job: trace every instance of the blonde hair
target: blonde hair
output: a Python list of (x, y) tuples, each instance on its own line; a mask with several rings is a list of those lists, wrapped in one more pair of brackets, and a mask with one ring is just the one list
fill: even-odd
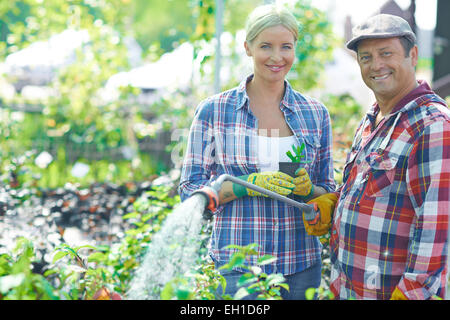
[(298, 24), (296, 19), (294, 16), (286, 7), (278, 5), (273, 4), (269, 4), (256, 7), (250, 14), (247, 19), (246, 26), (246, 42), (251, 43), (264, 29), (271, 27), (281, 25), (291, 31), (294, 36), (296, 42), (298, 38)]

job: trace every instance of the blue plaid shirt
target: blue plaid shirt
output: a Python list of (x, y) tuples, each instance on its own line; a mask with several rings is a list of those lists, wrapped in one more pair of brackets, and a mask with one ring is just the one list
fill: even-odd
[[(258, 171), (257, 133), (258, 121), (249, 108), (249, 98), (246, 92), (246, 84), (253, 77), (250, 76), (235, 88), (208, 98), (200, 103), (196, 111), (189, 135), (187, 150), (184, 160), (179, 189), (182, 201), (188, 198), (192, 192), (209, 184), (222, 174), (237, 176), (246, 175)], [(235, 250), (223, 248), (231, 244), (243, 246), (253, 243), (259, 244), (258, 256), (252, 256), (249, 263), (255, 265), (259, 256), (272, 255), (278, 259), (273, 263), (263, 266), (263, 272), (270, 273), (280, 272), (286, 275), (303, 271), (321, 260), (321, 245), (317, 237), (308, 235), (305, 230), (300, 210), (277, 200), (264, 197), (251, 197), (245, 196), (219, 206), (216, 212), (210, 250), (211, 257), (220, 264), (226, 264)], [(285, 94), (280, 106), (287, 123), (293, 132), (299, 144), (305, 143), (304, 155), (307, 161), (311, 161), (308, 171), (314, 185), (324, 187), (329, 193), (335, 189), (331, 154), (332, 140), (329, 114), (325, 106), (316, 100), (298, 93), (285, 80)]]

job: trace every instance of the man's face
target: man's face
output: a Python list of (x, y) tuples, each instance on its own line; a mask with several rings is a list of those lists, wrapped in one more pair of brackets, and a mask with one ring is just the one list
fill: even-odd
[(417, 46), (414, 46), (410, 51), (407, 58), (399, 38), (387, 38), (385, 39), (370, 39), (362, 40), (359, 44), (357, 57), (363, 80), (366, 84), (374, 93), (378, 100), (390, 101), (394, 99), (399, 100), (413, 89), (416, 83), (415, 76), (415, 67), (417, 64), (418, 55)]

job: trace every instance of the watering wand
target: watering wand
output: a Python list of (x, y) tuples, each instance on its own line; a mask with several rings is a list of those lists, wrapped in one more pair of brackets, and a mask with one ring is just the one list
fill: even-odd
[(200, 194), (206, 197), (207, 203), (205, 213), (211, 217), (213, 211), (215, 211), (218, 205), (219, 201), (218, 193), (224, 181), (229, 181), (241, 185), (247, 188), (268, 196), (273, 199), (281, 201), (293, 206), (302, 210), (305, 218), (310, 223), (308, 224), (313, 225), (319, 221), (319, 211), (316, 204), (308, 204), (299, 202), (274, 192), (237, 178), (227, 174), (223, 174), (216, 179), (210, 186), (206, 186), (194, 192), (193, 194)]

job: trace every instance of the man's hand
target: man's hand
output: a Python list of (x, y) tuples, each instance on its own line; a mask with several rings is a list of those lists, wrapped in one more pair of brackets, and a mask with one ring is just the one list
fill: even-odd
[[(293, 183), (294, 178), (293, 178), (286, 174), (281, 172), (263, 172), (261, 173), (253, 173), (247, 176), (242, 176), (238, 178), (263, 188), (277, 193), (285, 196), (290, 194), (295, 187)], [(244, 187), (237, 184), (233, 182), (233, 191), (236, 196), (239, 197), (247, 195), (250, 196), (267, 196), (260, 193)]]
[(295, 186), (295, 189), (293, 190), (293, 194), (301, 196), (307, 199), (309, 197), (313, 194), (313, 185), (307, 172), (305, 168), (301, 168), (295, 172), (296, 176), (293, 182)]
[(315, 203), (319, 209), (320, 219), (315, 220), (315, 224), (310, 224), (303, 215), (303, 220), (307, 233), (311, 235), (318, 236), (324, 235), (328, 232), (331, 227), (332, 222), (332, 218), (337, 201), (339, 197), (334, 193), (327, 193), (309, 201), (308, 204), (312, 204)]

